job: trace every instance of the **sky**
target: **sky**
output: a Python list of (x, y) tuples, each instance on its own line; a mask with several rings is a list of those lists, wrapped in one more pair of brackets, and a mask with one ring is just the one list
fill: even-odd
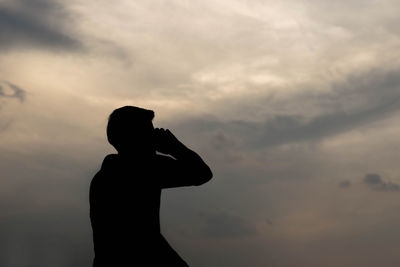
[(93, 251), (89, 214), (88, 192), (91, 179), (98, 170), (105, 155), (116, 152), (107, 142), (105, 129), (108, 115), (114, 109), (128, 104), (155, 110), (154, 126), (170, 129), (183, 143), (200, 154), (213, 170), (214, 179), (202, 186), (163, 190), (162, 194), (161, 231), (183, 258), (193, 267), (241, 267), (400, 266), (400, 167), (398, 163), (400, 123), (400, 3), (396, 0), (284, 0), (280, 1), (239, 0), (199, 1), (177, 0), (116, 1), (96, 0), (0, 0), (0, 266), (13, 267), (43, 266), (78, 267), (91, 266)]

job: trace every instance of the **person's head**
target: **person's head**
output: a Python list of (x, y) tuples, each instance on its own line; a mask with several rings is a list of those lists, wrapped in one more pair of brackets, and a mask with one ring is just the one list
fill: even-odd
[(107, 128), (107, 137), (110, 144), (113, 145), (120, 154), (145, 153), (155, 153), (153, 137), (154, 128), (152, 122), (154, 115), (154, 111), (132, 106), (124, 106), (113, 111), (109, 116)]

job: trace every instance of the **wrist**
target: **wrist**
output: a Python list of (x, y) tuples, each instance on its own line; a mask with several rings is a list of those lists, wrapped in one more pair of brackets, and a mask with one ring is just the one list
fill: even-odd
[(185, 153), (188, 149), (184, 144), (179, 141), (178, 140), (171, 150), (171, 152), (170, 154), (175, 157), (178, 157), (184, 154), (185, 154)]

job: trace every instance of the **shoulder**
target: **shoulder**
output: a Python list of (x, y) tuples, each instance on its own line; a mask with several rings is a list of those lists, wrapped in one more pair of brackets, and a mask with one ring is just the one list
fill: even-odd
[(105, 174), (103, 170), (101, 168), (94, 176), (91, 181), (90, 184), (90, 190), (91, 192), (95, 190), (97, 191), (100, 186), (101, 188), (103, 183), (104, 185), (105, 175)]
[(95, 186), (103, 181), (105, 176), (107, 176), (108, 173), (114, 169), (115, 169), (118, 163), (118, 155), (114, 154), (110, 154), (106, 156), (105, 157), (101, 165), (101, 167), (99, 171), (95, 174), (91, 182), (90, 187), (91, 187)]
[(116, 154), (108, 154), (104, 159), (101, 168), (102, 170), (105, 169), (111, 168), (115, 166), (119, 163), (119, 156)]

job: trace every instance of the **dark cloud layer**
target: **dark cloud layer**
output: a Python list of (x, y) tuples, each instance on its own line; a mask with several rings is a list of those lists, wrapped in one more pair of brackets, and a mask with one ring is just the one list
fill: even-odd
[(382, 179), (380, 175), (376, 174), (367, 174), (364, 178), (364, 183), (369, 186), (372, 190), (377, 191), (385, 191), (389, 192), (396, 191), (400, 191), (400, 185), (390, 182), (386, 182), (383, 180)]
[[(191, 128), (201, 131), (221, 131), (230, 136), (235, 136), (243, 140), (248, 147), (261, 148), (306, 141), (312, 142), (347, 132), (385, 118), (400, 110), (400, 69), (396, 68), (388, 69), (383, 68), (379, 69), (374, 68), (362, 73), (351, 75), (340, 81), (332, 83), (330, 93), (312, 94), (305, 93), (292, 101), (298, 102), (304, 100), (304, 110), (310, 109), (314, 106), (330, 106), (330, 111), (323, 111), (312, 117), (300, 114), (281, 114), (270, 117), (263, 122), (255, 122), (244, 120), (221, 121), (214, 117), (195, 118), (190, 121), (185, 121), (179, 127), (184, 129)], [(265, 106), (278, 105), (275, 103), (265, 103)], [(290, 106), (291, 103), (280, 103), (281, 105)]]
[[(334, 106), (338, 107), (337, 111), (308, 118), (298, 115), (279, 115), (271, 119), (260, 125), (251, 125), (251, 128), (259, 128), (261, 134), (256, 140), (255, 145), (271, 146), (301, 141), (308, 141), (315, 140), (343, 133), (377, 120), (382, 119), (400, 109), (400, 70), (380, 70), (372, 69), (370, 71), (348, 77), (345, 81), (339, 82), (332, 85), (333, 89), (333, 95), (324, 96), (320, 96), (315, 99), (316, 104), (322, 101), (329, 102)], [(242, 126), (250, 123), (240, 122)], [(352, 109), (345, 106), (356, 106)]]
[(71, 26), (72, 22), (69, 18), (66, 11), (61, 4), (55, 1), (47, 0), (40, 0), (30, 1), (23, 0), (15, 2), (13, 5), (0, 4), (0, 49), (11, 49), (28, 48), (32, 47), (39, 48), (54, 49), (58, 51), (67, 50), (78, 50), (83, 49), (82, 43), (70, 34), (67, 28)]

